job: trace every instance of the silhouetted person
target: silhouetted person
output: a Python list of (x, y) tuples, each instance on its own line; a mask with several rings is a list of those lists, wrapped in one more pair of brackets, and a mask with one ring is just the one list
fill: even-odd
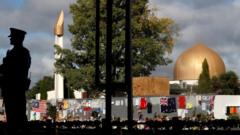
[(8, 132), (10, 135), (14, 135), (22, 133), (25, 134), (27, 121), (26, 110), (26, 101), (25, 92), (29, 87), (30, 81), (28, 78), (28, 71), (30, 67), (31, 63), (31, 58), (28, 49), (27, 49), (23, 46), (23, 42), (25, 37), (26, 32), (25, 31), (14, 28), (10, 28), (10, 35), (8, 36), (10, 39), (10, 44), (13, 45), (13, 48), (7, 52), (6, 56), (7, 57), (3, 58), (3, 63), (4, 64), (0, 65), (1, 83), (2, 94), (5, 106), (7, 119), (8, 128)]

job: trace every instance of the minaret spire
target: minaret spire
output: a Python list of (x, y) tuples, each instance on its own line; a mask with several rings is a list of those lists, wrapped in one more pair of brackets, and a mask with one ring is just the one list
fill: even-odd
[[(54, 28), (55, 41), (55, 45), (60, 46), (58, 47), (63, 48), (63, 43), (64, 27), (64, 13), (62, 9), (56, 21)], [(63, 99), (64, 97), (64, 79), (62, 75), (58, 73), (55, 73), (54, 82), (54, 90), (56, 95), (56, 99)], [(59, 59), (60, 57), (60, 55), (55, 53), (55, 60)]]
[(54, 28), (54, 35), (61, 36), (65, 35), (64, 34), (64, 13), (62, 9), (56, 21)]

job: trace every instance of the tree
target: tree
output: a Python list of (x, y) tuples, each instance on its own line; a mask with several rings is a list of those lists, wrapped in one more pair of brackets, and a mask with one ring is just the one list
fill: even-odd
[(48, 76), (45, 76), (35, 84), (35, 86), (30, 89), (27, 93), (27, 98), (35, 98), (35, 95), (38, 93), (42, 94), (41, 95), (40, 99), (45, 100), (47, 99), (47, 91), (53, 90), (54, 88), (54, 82), (52, 77)]
[(235, 72), (231, 71), (230, 71), (226, 72), (226, 73), (219, 76), (219, 81), (221, 88), (222, 91), (221, 94), (240, 94), (238, 81), (238, 77)]
[(204, 94), (209, 93), (211, 92), (211, 88), (210, 90), (211, 85), (211, 81), (209, 73), (209, 68), (208, 63), (206, 59), (205, 58), (202, 64), (202, 71), (200, 75), (199, 74), (198, 87), (198, 93)]
[(47, 112), (48, 116), (50, 116), (54, 121), (55, 122), (57, 114), (57, 110), (56, 106), (52, 105), (51, 103), (47, 103)]
[(35, 99), (36, 97), (37, 92), (38, 93), (35, 89), (34, 87), (30, 89), (26, 92), (26, 98), (29, 99)]
[(238, 79), (238, 77), (236, 73), (232, 71), (228, 71), (228, 72), (222, 74), (216, 77), (215, 75), (211, 80), (211, 89), (217, 94), (233, 95), (240, 94)]
[(219, 78), (220, 77), (213, 76), (211, 80), (211, 90), (215, 93), (219, 93), (219, 92), (221, 88), (221, 84)]
[[(158, 65), (168, 65), (171, 61), (166, 54), (171, 53), (175, 39), (178, 34), (178, 29), (173, 20), (169, 18), (157, 18), (151, 11), (148, 6), (148, 0), (139, 0), (133, 2), (132, 7), (131, 21), (132, 31), (132, 44), (133, 66), (132, 68), (133, 76), (148, 76)], [(101, 89), (94, 86), (94, 81), (95, 45), (95, 8), (94, 1), (76, 0), (78, 1), (70, 6), (70, 11), (73, 16), (73, 23), (69, 26), (69, 30), (72, 34), (72, 49), (62, 49), (57, 47), (57, 53), (61, 54), (61, 57), (55, 64), (57, 71), (63, 74), (67, 80), (68, 86), (72, 89), (77, 89), (85, 87), (88, 92), (95, 93)], [(113, 52), (112, 77), (113, 81), (124, 81), (124, 56), (125, 34), (125, 0), (113, 0), (113, 31), (112, 36)], [(101, 81), (104, 82), (105, 78), (105, 55), (106, 33), (106, 0), (101, 0), (100, 11), (100, 73)], [(71, 76), (77, 74), (79, 75), (74, 77)]]

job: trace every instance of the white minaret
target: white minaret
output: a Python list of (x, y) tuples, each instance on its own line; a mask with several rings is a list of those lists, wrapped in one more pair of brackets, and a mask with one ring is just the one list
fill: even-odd
[[(55, 45), (57, 45), (62, 48), (63, 48), (63, 43), (64, 27), (64, 13), (62, 9), (61, 11), (58, 18), (57, 19), (57, 20), (54, 27), (55, 43)], [(55, 73), (54, 78), (54, 90), (56, 95), (56, 99), (63, 99), (64, 97), (64, 79), (62, 75), (57, 73)], [(59, 58), (60, 56), (56, 54), (55, 55), (55, 60)]]

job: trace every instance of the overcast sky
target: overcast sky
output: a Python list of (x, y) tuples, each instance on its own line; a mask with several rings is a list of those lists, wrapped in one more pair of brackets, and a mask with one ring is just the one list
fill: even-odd
[[(54, 64), (54, 39), (53, 30), (55, 22), (62, 8), (65, 13), (65, 24), (64, 46), (70, 46), (70, 42), (71, 36), (68, 30), (67, 26), (71, 21), (71, 15), (69, 12), (69, 5), (76, 1), (74, 0), (0, 0), (0, 19), (1, 17), (0, 26), (0, 58), (1, 60), (5, 55), (7, 50), (12, 48), (9, 44), (9, 40), (7, 36), (9, 35), (9, 28), (14, 27), (26, 30), (27, 34), (25, 39), (24, 44), (30, 51), (32, 59), (31, 70), (30, 68), (32, 83), (32, 85), (44, 76), (52, 76), (54, 71), (53, 62)], [(1, 61), (0, 59), (0, 63), (2, 63), (2, 59)]]
[(225, 64), (227, 71), (231, 70), (237, 73), (238, 76), (240, 76), (240, 58), (239, 60), (240, 52), (240, 0), (151, 0), (151, 7), (156, 10), (157, 16), (162, 17), (169, 17), (173, 19), (178, 25), (180, 29), (180, 35), (178, 38), (172, 53), (170, 56), (173, 60), (173, 63), (167, 66), (163, 66), (157, 69), (152, 75), (164, 75), (172, 78), (173, 74), (173, 67), (178, 56), (184, 51), (188, 48), (199, 42), (203, 43), (217, 52), (223, 60)]
[[(239, 58), (240, 46), (239, 47), (240, 39), (240, 0), (151, 0), (150, 3), (152, 9), (153, 7), (158, 17), (169, 17), (175, 20), (180, 29), (180, 35), (178, 38), (173, 51), (170, 56), (173, 60), (173, 64), (161, 67), (154, 71), (152, 75), (162, 75), (167, 76), (171, 79), (173, 75), (173, 66), (177, 57), (185, 50), (198, 42), (202, 42), (220, 54), (226, 66), (226, 69), (235, 71), (240, 77), (240, 62)], [(0, 60), (4, 57), (7, 50), (10, 49), (8, 36), (10, 27), (17, 27), (26, 30), (28, 33), (24, 42), (26, 47), (30, 50), (32, 58), (31, 73), (32, 85), (44, 76), (49, 75), (53, 75), (54, 52), (53, 48), (54, 42), (53, 27), (60, 10), (63, 9), (65, 13), (65, 25), (64, 46), (70, 46), (71, 35), (68, 31), (67, 25), (71, 22), (71, 14), (69, 14), (69, 5), (75, 2), (75, 0), (0, 0), (0, 19), (1, 17), (0, 26)]]

